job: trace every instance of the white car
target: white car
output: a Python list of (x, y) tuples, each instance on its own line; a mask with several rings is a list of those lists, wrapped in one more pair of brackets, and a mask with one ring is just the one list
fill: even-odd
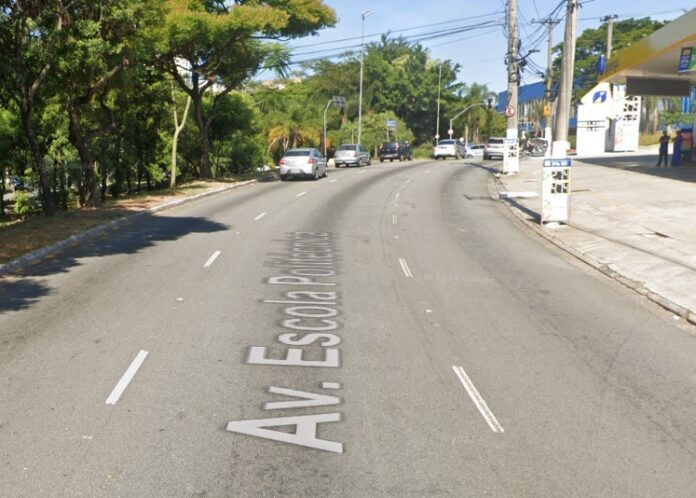
[(454, 157), (455, 159), (459, 159), (465, 155), (464, 144), (458, 140), (452, 139), (446, 139), (438, 142), (437, 146), (434, 147), (433, 152), (433, 156), (436, 160), (440, 158), (444, 159), (448, 157)]
[(293, 177), (302, 177), (317, 180), (321, 177), (326, 177), (328, 173), (326, 163), (321, 153), (316, 148), (298, 148), (288, 150), (280, 161), (280, 177), (283, 182)]
[(481, 158), (484, 156), (484, 152), (485, 144), (469, 144), (466, 149), (466, 158)]
[(336, 151), (334, 155), (334, 160), (336, 168), (338, 168), (342, 165), (347, 166), (354, 166), (371, 165), (371, 158), (369, 153), (361, 144), (342, 144)]
[(502, 160), (504, 158), (505, 150), (505, 139), (500, 137), (491, 137), (487, 142), (484, 147), (483, 157), (485, 161), (494, 158), (492, 157), (497, 157)]

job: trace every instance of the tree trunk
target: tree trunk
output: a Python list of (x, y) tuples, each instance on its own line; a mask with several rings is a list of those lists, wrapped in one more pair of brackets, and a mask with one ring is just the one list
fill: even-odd
[(0, 168), (0, 218), (5, 215), (5, 205), (4, 200), (5, 190), (6, 168), (3, 164)]
[(80, 200), (83, 207), (96, 207), (100, 203), (98, 185), (90, 144), (85, 135), (80, 124), (80, 115), (76, 106), (72, 102), (68, 105), (69, 125), (69, 140), (77, 151), (80, 159), (81, 167), (83, 173), (84, 189), (84, 198)]
[(201, 153), (200, 176), (207, 179), (211, 178), (210, 151), (210, 143), (208, 133), (208, 125), (203, 112), (203, 95), (195, 94), (193, 100), (196, 123), (199, 129), (201, 145)]
[(39, 173), (39, 177), (41, 189), (42, 207), (44, 215), (52, 217), (55, 213), (55, 208), (51, 191), (51, 182), (47, 171), (44, 157), (35, 131), (31, 122), (31, 117), (26, 114), (26, 112), (22, 112), (22, 122), (29, 145), (34, 164)]
[(174, 115), (175, 132), (173, 136), (172, 147), (171, 165), (170, 184), (170, 188), (175, 188), (176, 184), (177, 166), (177, 153), (179, 136), (183, 129), (184, 129), (192, 99), (188, 95), (184, 113), (180, 124), (178, 121), (176, 106), (173, 111)]

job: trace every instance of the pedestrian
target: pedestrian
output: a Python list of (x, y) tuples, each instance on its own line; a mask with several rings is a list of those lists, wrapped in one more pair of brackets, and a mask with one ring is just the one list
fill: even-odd
[(659, 143), (659, 156), (657, 164), (657, 167), (660, 167), (664, 158), (664, 166), (667, 167), (668, 165), (668, 147), (670, 140), (669, 133), (665, 130), (660, 138)]
[(678, 130), (673, 142), (673, 152), (671, 164), (673, 166), (679, 166), (681, 161), (681, 151), (683, 139), (681, 130)]

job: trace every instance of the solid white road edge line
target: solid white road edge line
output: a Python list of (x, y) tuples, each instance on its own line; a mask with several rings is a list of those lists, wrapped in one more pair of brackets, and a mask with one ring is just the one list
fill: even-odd
[(204, 265), (204, 268), (207, 268), (211, 266), (221, 253), (221, 251), (217, 250), (219, 251), (215, 251), (209, 258)]
[(392, 224), (395, 225), (396, 225), (398, 221), (397, 219), (397, 215), (393, 214), (392, 217)]
[(403, 271), (406, 277), (411, 278), (413, 277), (413, 275), (405, 260), (403, 258), (399, 258), (399, 261)]
[(296, 195), (296, 197), (300, 197), (306, 194), (308, 192), (304, 191)]
[(492, 412), (488, 407), (486, 403), (462, 367), (454, 366), (452, 368), (477, 408), (494, 433), (502, 433), (505, 431)]
[(119, 381), (114, 389), (106, 400), (106, 404), (110, 404), (112, 405), (116, 404), (146, 358), (149, 354), (147, 351), (141, 350), (135, 358)]
[(254, 218), (254, 221), (257, 221), (264, 217), (267, 213), (266, 212), (262, 212)]

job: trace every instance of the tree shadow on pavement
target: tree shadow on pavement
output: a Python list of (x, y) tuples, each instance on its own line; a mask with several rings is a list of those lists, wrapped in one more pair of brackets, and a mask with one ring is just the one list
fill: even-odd
[(229, 226), (203, 218), (191, 217), (158, 216), (147, 213), (127, 222), (123, 226), (107, 230), (97, 235), (89, 237), (59, 251), (36, 263), (24, 266), (12, 272), (11, 276), (0, 278), (0, 315), (7, 311), (25, 309), (37, 303), (41, 298), (52, 292), (47, 282), (40, 278), (67, 271), (82, 264), (80, 260), (84, 258), (109, 256), (119, 254), (134, 254), (158, 243), (175, 240), (192, 233), (211, 233), (227, 230)]
[(606, 156), (593, 158), (573, 158), (573, 160), (587, 164), (617, 169), (659, 177), (663, 178), (695, 183), (696, 181), (696, 163), (682, 163), (682, 165), (677, 167), (656, 167), (657, 155), (647, 155), (623, 156), (614, 157), (610, 156)]

